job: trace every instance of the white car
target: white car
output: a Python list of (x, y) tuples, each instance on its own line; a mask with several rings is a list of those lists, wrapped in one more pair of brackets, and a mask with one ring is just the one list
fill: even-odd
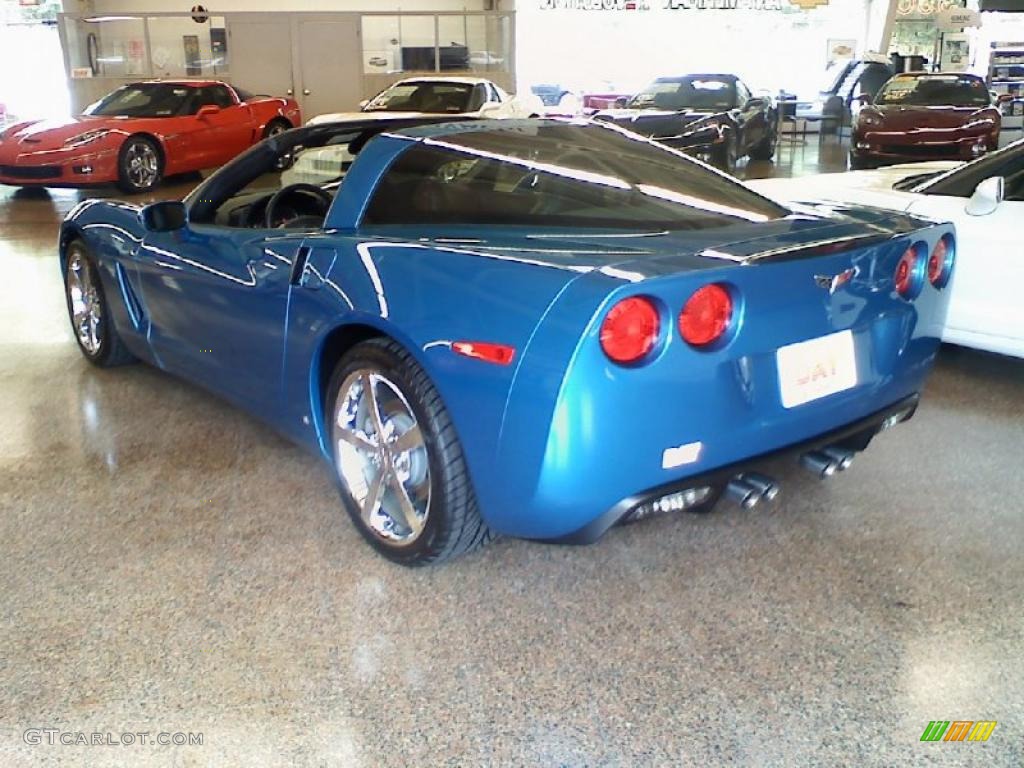
[(888, 208), (943, 221), (953, 221), (957, 231), (957, 252), (951, 287), (950, 305), (942, 340), (951, 343), (1024, 358), (1024, 241), (1021, 237), (1021, 226), (1024, 221), (1024, 141), (1019, 141), (971, 163), (943, 162), (896, 165), (876, 170), (817, 175), (786, 179), (765, 179), (747, 182), (750, 187), (771, 198), (784, 202), (830, 201)]
[[(492, 81), (476, 77), (423, 76), (404, 79), (393, 84), (371, 99), (362, 103), (360, 113), (332, 113), (315, 116), (306, 123), (312, 125), (344, 120), (373, 118), (378, 115), (383, 118), (420, 117), (424, 115), (446, 115), (456, 118), (470, 117), (502, 119), (528, 118), (541, 115), (544, 109), (541, 100), (533, 94), (523, 97), (510, 95)], [(320, 183), (341, 178), (353, 160), (346, 147), (337, 146), (302, 153), (283, 175), (283, 183)]]

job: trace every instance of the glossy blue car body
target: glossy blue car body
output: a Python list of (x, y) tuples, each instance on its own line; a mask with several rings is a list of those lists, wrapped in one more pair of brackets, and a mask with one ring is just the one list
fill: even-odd
[[(138, 206), (89, 200), (70, 213), (61, 230), (62, 255), (71, 239), (82, 238), (96, 259), (117, 329), (130, 351), (147, 362), (216, 392), (332, 462), (324, 421), (326, 382), (339, 354), (360, 339), (385, 334), (416, 357), (438, 390), (459, 436), (482, 515), (495, 532), (536, 539), (591, 540), (656, 489), (685, 487), (688, 482), (860, 424), (874, 434), (885, 411), (914, 401), (936, 356), (947, 296), (926, 281), (912, 302), (896, 294), (893, 277), (899, 257), (914, 243), (929, 252), (952, 228), (877, 210), (818, 207), (768, 221), (705, 230), (617, 235), (582, 228), (543, 239), (528, 227), (364, 226), (362, 214), (382, 175), (398, 157), (423, 141), (508, 126), (487, 121), (411, 128), (374, 137), (353, 162), (321, 230), (242, 229), (197, 223), (175, 232), (146, 231)], [(775, 354), (778, 347), (848, 329), (853, 330), (859, 382), (855, 388), (789, 409), (781, 404)], [(600, 323), (611, 306), (630, 294), (651, 297), (662, 310), (663, 338), (655, 356), (640, 366), (611, 363), (599, 344)], [(714, 281), (728, 283), (737, 298), (737, 320), (725, 343), (696, 350), (681, 339), (675, 325), (679, 309), (697, 288)], [(516, 348), (513, 364), (503, 367), (452, 353), (453, 340), (501, 343)], [(700, 442), (699, 459), (667, 470), (662, 460), (667, 448)], [(814, 278), (851, 271), (856, 276), (833, 290)], [(309, 255), (299, 275), (294, 268), (301, 251)], [(832, 253), (817, 248), (824, 243), (846, 244)], [(195, 206), (203, 185), (185, 203)]]

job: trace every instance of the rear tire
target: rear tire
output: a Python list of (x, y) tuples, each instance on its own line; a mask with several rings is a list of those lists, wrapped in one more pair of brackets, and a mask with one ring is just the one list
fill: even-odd
[(327, 388), (325, 421), (330, 435), (331, 453), (344, 506), (363, 537), (383, 556), (401, 565), (418, 566), (444, 561), (478, 548), (494, 538), (479, 514), (460, 443), (443, 402), (424, 370), (407, 351), (391, 339), (377, 338), (355, 345), (337, 364)]
[(64, 283), (66, 300), (73, 333), (84, 357), (94, 365), (103, 368), (126, 364), (137, 360), (124, 345), (114, 323), (95, 261), (82, 240), (73, 240), (67, 248), (67, 265)]
[(163, 178), (164, 162), (161, 151), (154, 141), (143, 136), (131, 136), (122, 143), (118, 158), (118, 186), (123, 192), (131, 194), (147, 192), (156, 187)]

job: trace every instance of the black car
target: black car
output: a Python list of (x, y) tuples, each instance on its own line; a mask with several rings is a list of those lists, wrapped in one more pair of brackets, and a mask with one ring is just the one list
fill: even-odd
[(729, 172), (733, 171), (738, 159), (745, 156), (761, 160), (772, 159), (777, 143), (777, 111), (772, 99), (754, 96), (746, 85), (733, 74), (691, 74), (683, 76), (660, 77), (626, 102), (622, 108), (597, 112), (595, 119), (608, 120), (632, 131), (692, 154)]

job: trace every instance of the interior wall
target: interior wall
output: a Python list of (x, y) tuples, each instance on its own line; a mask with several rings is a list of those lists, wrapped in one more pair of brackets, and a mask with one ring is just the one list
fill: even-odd
[[(397, 0), (386, 2), (375, 2), (371, 0), (288, 0), (287, 4), (271, 0), (214, 0), (201, 4), (219, 14), (226, 12), (255, 12), (259, 11), (278, 12), (323, 11), (393, 12), (399, 10), (403, 12), (434, 11), (486, 10), (487, 0)], [(93, 13), (104, 14), (135, 12), (186, 12), (195, 4), (190, 0), (171, 2), (164, 0), (91, 0), (89, 4)], [(70, 0), (71, 4), (77, 5), (80, 0)], [(68, 8), (69, 12), (79, 8)]]
[(539, 83), (557, 83), (574, 90), (634, 92), (655, 77), (700, 72), (733, 73), (745, 79), (752, 88), (776, 92), (780, 89), (798, 93), (815, 91), (823, 76), (829, 55), (828, 40), (842, 41), (856, 53), (864, 51), (868, 16), (867, 0), (833, 0), (805, 11), (787, 0), (762, 0), (736, 3), (735, 7), (719, 7), (711, 0), (650, 0), (638, 10), (607, 8), (586, 11), (567, 2), (543, 3), (539, 0), (521, 0), (516, 9), (517, 82), (520, 90)]

